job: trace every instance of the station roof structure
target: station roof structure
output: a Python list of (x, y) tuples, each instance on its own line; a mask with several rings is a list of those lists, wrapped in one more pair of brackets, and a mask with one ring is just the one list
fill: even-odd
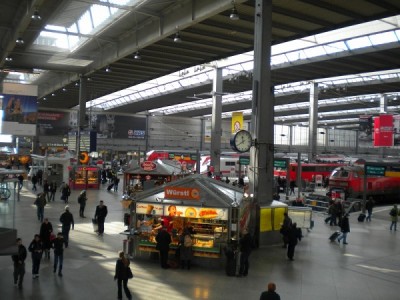
[[(223, 110), (225, 116), (234, 111), (244, 110), (249, 115), (251, 106), (253, 32), (255, 1), (232, 0), (180, 0), (176, 1), (152, 0), (1, 0), (0, 5), (1, 22), (0, 31), (0, 81), (37, 84), (39, 88), (39, 108), (73, 108), (79, 103), (79, 80), (82, 75), (88, 78), (87, 106), (113, 112), (144, 113), (193, 117), (208, 116), (212, 108), (207, 102), (211, 89), (210, 69), (223, 66), (225, 72)], [(349, 124), (355, 123), (360, 114), (378, 114), (380, 94), (388, 95), (389, 112), (398, 113), (400, 102), (399, 70), (400, 66), (400, 2), (395, 0), (319, 0), (274, 0), (272, 4), (272, 83), (275, 87), (276, 102), (275, 119), (283, 124), (308, 124), (308, 86), (310, 81), (318, 81), (321, 88), (319, 106), (319, 124), (328, 126), (345, 120)], [(235, 8), (240, 19), (230, 17)], [(233, 55), (240, 64), (229, 62)], [(175, 77), (174, 81), (168, 81), (167, 75)]]

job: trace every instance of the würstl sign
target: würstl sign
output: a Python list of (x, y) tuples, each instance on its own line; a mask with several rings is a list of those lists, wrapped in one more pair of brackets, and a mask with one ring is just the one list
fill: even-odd
[(157, 167), (157, 166), (154, 162), (150, 161), (146, 161), (142, 162), (140, 166), (141, 166), (141, 168), (145, 171), (151, 171), (156, 169)]
[(200, 194), (198, 189), (196, 188), (176, 187), (165, 187), (164, 190), (164, 198), (169, 199), (178, 199), (195, 200), (199, 200), (200, 198)]

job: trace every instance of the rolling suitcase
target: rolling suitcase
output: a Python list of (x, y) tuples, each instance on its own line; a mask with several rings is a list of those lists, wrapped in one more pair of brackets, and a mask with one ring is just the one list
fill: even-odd
[(366, 215), (362, 213), (358, 216), (358, 222), (364, 222), (364, 221), (366, 217)]
[(332, 242), (336, 240), (339, 236), (340, 234), (340, 232), (336, 231), (338, 232), (334, 232), (329, 238), (330, 241)]
[(113, 188), (114, 184), (113, 183), (111, 184), (107, 187), (107, 191), (109, 191)]

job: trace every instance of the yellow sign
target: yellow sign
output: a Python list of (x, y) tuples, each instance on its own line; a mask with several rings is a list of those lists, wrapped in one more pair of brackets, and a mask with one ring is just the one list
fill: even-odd
[(176, 199), (195, 200), (199, 200), (200, 198), (200, 192), (197, 188), (177, 187), (165, 187), (164, 190), (164, 198), (169, 199)]
[(232, 115), (232, 131), (231, 129), (232, 134), (233, 134), (243, 129), (243, 113), (241, 112), (233, 112)]

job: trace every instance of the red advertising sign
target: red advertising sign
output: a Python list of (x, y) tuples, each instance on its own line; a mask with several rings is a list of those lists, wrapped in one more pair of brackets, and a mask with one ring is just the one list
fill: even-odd
[(140, 164), (141, 168), (145, 171), (151, 171), (156, 169), (157, 167), (157, 166), (154, 162), (150, 161), (145, 161)]
[(393, 146), (393, 115), (381, 115), (379, 116), (374, 118), (374, 146), (380, 147), (385, 146)]

